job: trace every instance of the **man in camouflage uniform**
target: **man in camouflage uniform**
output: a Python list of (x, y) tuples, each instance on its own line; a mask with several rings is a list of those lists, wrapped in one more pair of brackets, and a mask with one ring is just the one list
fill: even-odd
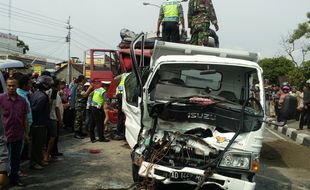
[(218, 27), (216, 14), (213, 5), (212, 0), (190, 0), (189, 2), (188, 15), (188, 23), (190, 30), (191, 35), (191, 39), (190, 43), (194, 45), (207, 46), (208, 40), (208, 30), (210, 26), (210, 21), (214, 26), (217, 32), (219, 28), (220, 27)]
[(80, 75), (77, 80), (78, 83), (76, 95), (75, 108), (76, 114), (74, 124), (74, 130), (75, 134), (74, 137), (80, 139), (82, 139), (84, 135), (84, 134), (82, 131), (83, 122), (86, 109), (87, 98), (90, 93), (92, 90), (93, 86), (91, 84), (89, 87), (85, 92), (84, 87), (84, 85), (86, 81), (85, 77), (86, 76)]

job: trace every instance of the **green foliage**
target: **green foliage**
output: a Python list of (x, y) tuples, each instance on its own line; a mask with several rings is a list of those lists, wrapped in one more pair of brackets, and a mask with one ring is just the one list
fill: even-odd
[(289, 40), (290, 43), (292, 43), (297, 40), (303, 38), (301, 37), (310, 38), (310, 11), (308, 14), (307, 12), (307, 17), (309, 20), (306, 22), (301, 23), (299, 24), (297, 29), (295, 29)]
[(295, 67), (292, 61), (284, 57), (278, 57), (276, 58), (267, 58), (260, 60), (258, 64), (261, 66), (264, 72), (264, 78), (269, 80), (269, 83), (272, 84), (278, 84), (278, 77), (280, 76), (284, 76), (288, 77), (289, 72), (293, 71), (295, 68)]
[(307, 61), (302, 64), (300, 69), (302, 74), (303, 74), (306, 80), (310, 79), (310, 61)]
[(305, 80), (306, 80), (304, 74), (300, 71), (303, 69), (299, 68), (296, 68), (292, 70), (289, 73), (289, 80), (291, 85), (294, 86), (298, 87), (300, 89), (304, 86)]
[(29, 51), (29, 46), (23, 42), (23, 41), (18, 39), (17, 47), (19, 47), (23, 48), (23, 54), (26, 54), (27, 51)]

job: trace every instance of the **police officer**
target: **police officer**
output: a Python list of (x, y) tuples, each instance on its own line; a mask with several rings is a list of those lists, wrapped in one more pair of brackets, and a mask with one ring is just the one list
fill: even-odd
[(217, 32), (219, 28), (217, 19), (215, 11), (213, 5), (212, 0), (191, 0), (189, 1), (188, 14), (188, 26), (190, 29), (191, 36), (191, 40), (190, 43), (195, 45), (206, 46), (207, 46), (208, 42), (208, 30), (210, 26), (210, 21), (214, 26)]
[(90, 108), (92, 114), (91, 115), (91, 120), (92, 122), (90, 126), (90, 139), (92, 143), (96, 142), (95, 134), (94, 132), (94, 128), (97, 127), (97, 131), (100, 143), (101, 142), (109, 142), (109, 140), (104, 137), (104, 134), (103, 127), (105, 119), (107, 116), (105, 114), (105, 109), (107, 109), (107, 90), (111, 82), (109, 81), (101, 81), (102, 85), (99, 89), (94, 90)]
[(116, 84), (118, 83), (118, 85), (116, 89), (116, 93), (118, 104), (118, 115), (117, 120), (118, 118), (117, 125), (117, 136), (114, 137), (115, 141), (116, 140), (124, 139), (125, 128), (123, 120), (124, 120), (124, 114), (122, 111), (122, 99), (125, 82), (125, 80), (129, 73), (124, 73), (119, 76), (115, 78)]
[(162, 5), (160, 9), (160, 11), (157, 26), (157, 37), (159, 37), (160, 31), (160, 26), (162, 22), (162, 39), (163, 41), (174, 42), (179, 42), (180, 40), (179, 26), (179, 22), (181, 22), (182, 31), (184, 31), (185, 25), (184, 27), (184, 22), (183, 9), (181, 3), (177, 0), (166, 0)]

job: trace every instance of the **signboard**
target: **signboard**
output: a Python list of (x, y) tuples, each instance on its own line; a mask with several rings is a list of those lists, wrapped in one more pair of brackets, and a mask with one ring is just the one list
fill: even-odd
[[(95, 66), (97, 64), (104, 64), (105, 62), (105, 55), (95, 55), (94, 58), (94, 62)], [(90, 64), (90, 57), (91, 56), (87, 55), (86, 60), (86, 64)]]
[(38, 64), (34, 64), (33, 67), (34, 73), (38, 73), (40, 76), (42, 71), (42, 66)]
[(85, 70), (85, 77), (87, 78), (91, 78), (90, 75), (90, 70)]

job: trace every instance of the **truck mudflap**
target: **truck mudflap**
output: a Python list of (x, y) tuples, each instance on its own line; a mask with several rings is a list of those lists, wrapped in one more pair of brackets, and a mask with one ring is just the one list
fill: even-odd
[[(187, 183), (192, 185), (196, 185), (202, 178), (204, 174), (204, 170), (197, 169), (195, 168), (185, 167), (179, 170), (143, 161), (139, 170), (139, 175), (143, 177), (148, 177), (160, 181), (165, 184), (180, 183)], [(223, 189), (230, 190), (254, 190), (256, 183), (242, 180), (221, 175), (217, 174), (213, 174), (211, 177), (207, 178), (206, 182), (203, 183), (203, 185), (211, 184), (215, 184)]]

